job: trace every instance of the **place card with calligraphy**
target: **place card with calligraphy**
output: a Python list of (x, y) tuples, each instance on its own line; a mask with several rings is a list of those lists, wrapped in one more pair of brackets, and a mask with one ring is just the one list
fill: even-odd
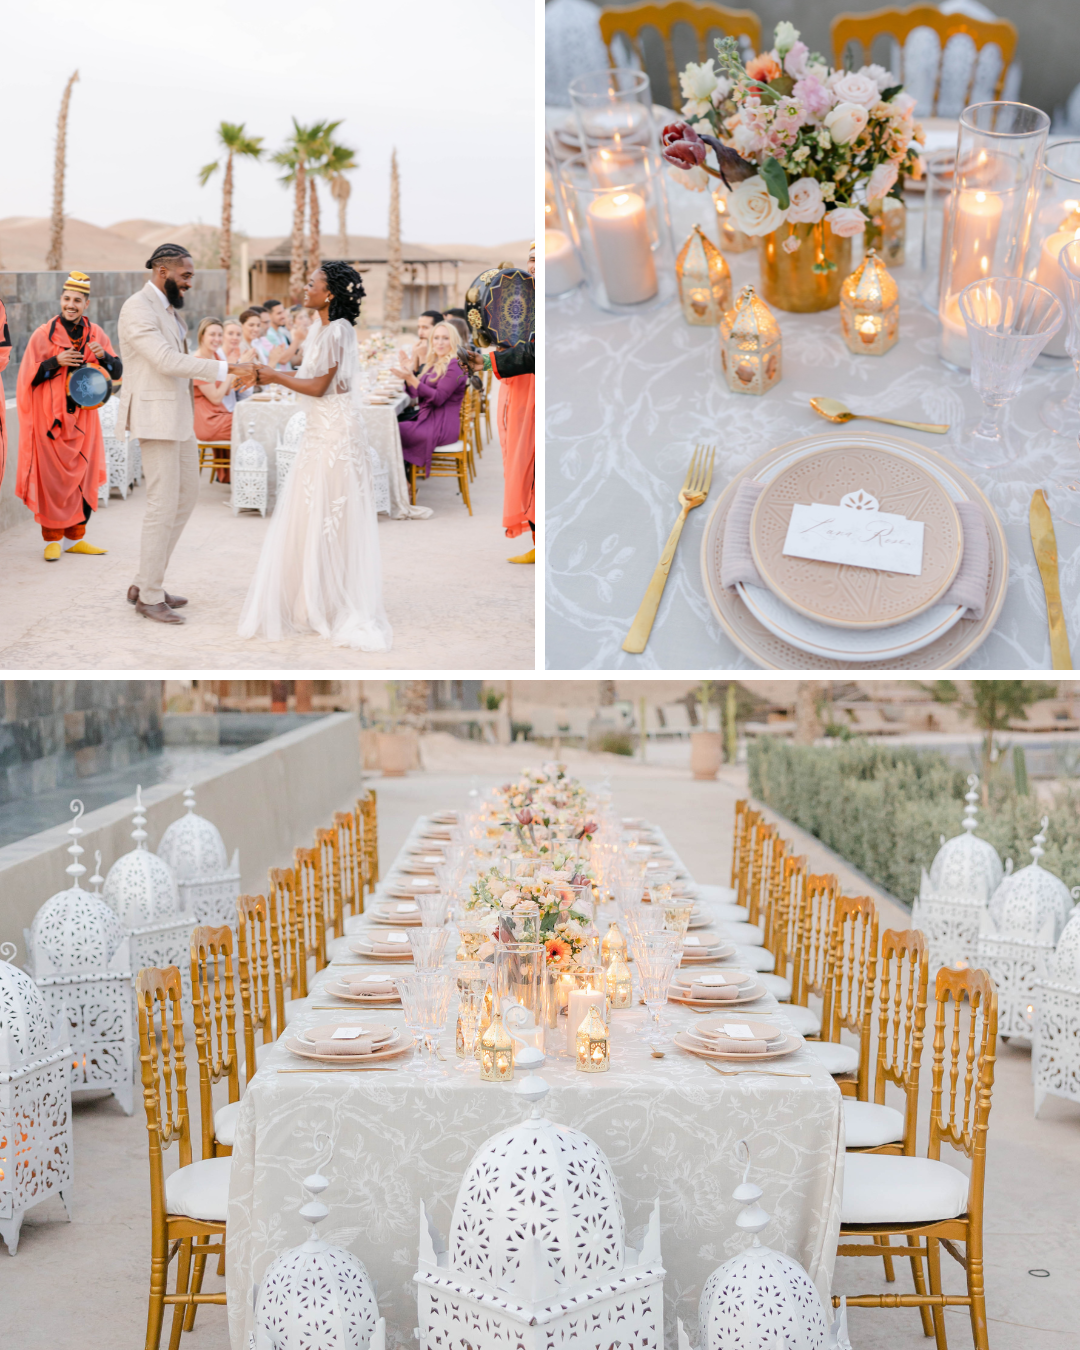
[(783, 555), (915, 576), (922, 573), (924, 524), (901, 515), (879, 510), (877, 500), (862, 491), (846, 495), (838, 505), (823, 503), (793, 504), (783, 550)]

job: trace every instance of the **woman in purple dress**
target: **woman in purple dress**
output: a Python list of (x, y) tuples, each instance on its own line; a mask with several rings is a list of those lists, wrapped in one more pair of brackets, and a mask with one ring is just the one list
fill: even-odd
[(456, 329), (444, 322), (434, 325), (430, 336), (427, 360), (418, 375), (400, 366), (393, 372), (405, 380), (408, 393), (418, 401), (418, 414), (415, 420), (400, 422), (400, 430), (404, 459), (420, 468), (428, 477), (433, 451), (437, 446), (453, 444), (460, 439), (460, 410), (467, 384), (466, 372), (458, 359), (460, 341)]

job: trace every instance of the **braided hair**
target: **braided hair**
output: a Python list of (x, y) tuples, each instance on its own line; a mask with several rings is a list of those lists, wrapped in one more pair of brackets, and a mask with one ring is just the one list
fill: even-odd
[(180, 245), (165, 243), (157, 247), (147, 261), (145, 267), (150, 270), (170, 259), (190, 257), (190, 250)]
[(355, 268), (342, 261), (325, 261), (320, 264), (331, 298), (328, 312), (330, 321), (345, 319), (354, 326), (359, 315), (361, 301), (365, 294), (363, 283)]

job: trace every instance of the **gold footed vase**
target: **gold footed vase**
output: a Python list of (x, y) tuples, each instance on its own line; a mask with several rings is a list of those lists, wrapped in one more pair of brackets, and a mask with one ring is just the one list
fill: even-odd
[[(772, 307), (791, 312), (815, 312), (839, 305), (842, 284), (851, 272), (851, 239), (836, 236), (824, 220), (815, 224), (786, 224), (779, 229), (759, 238), (760, 289), (763, 297)], [(798, 239), (798, 248), (790, 250), (783, 246), (791, 238)]]

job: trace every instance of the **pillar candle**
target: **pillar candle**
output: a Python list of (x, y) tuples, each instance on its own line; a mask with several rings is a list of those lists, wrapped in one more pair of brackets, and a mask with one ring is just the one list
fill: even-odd
[(605, 997), (602, 992), (595, 990), (575, 990), (570, 991), (567, 1008), (566, 1033), (567, 1052), (576, 1056), (576, 1034), (580, 1025), (587, 1015), (588, 1009), (591, 1005), (596, 1005), (602, 1019), (605, 1011)]
[(949, 285), (950, 295), (956, 295), (969, 284), (993, 273), (993, 257), (1002, 211), (1002, 202), (996, 194), (979, 191), (964, 191), (959, 194), (956, 207), (956, 220), (952, 238), (952, 266)]
[(658, 291), (657, 274), (648, 236), (646, 203), (639, 194), (632, 192), (617, 192), (594, 200), (588, 207), (588, 220), (602, 279), (610, 301), (616, 304), (636, 304), (652, 298)]
[[(1064, 273), (1060, 267), (1059, 254), (1064, 247), (1080, 237), (1080, 228), (1071, 229), (1063, 228), (1045, 238), (1041, 246), (1035, 278), (1036, 283), (1048, 289), (1057, 296), (1064, 306), (1068, 306), (1068, 290)], [(1052, 337), (1043, 350), (1049, 356), (1066, 356), (1065, 341), (1067, 334), (1067, 324), (1062, 324), (1057, 333)]]
[(548, 229), (545, 233), (545, 252), (544, 256), (545, 268), (544, 287), (546, 296), (555, 296), (571, 290), (580, 283), (582, 276), (578, 261), (567, 235), (561, 231)]

